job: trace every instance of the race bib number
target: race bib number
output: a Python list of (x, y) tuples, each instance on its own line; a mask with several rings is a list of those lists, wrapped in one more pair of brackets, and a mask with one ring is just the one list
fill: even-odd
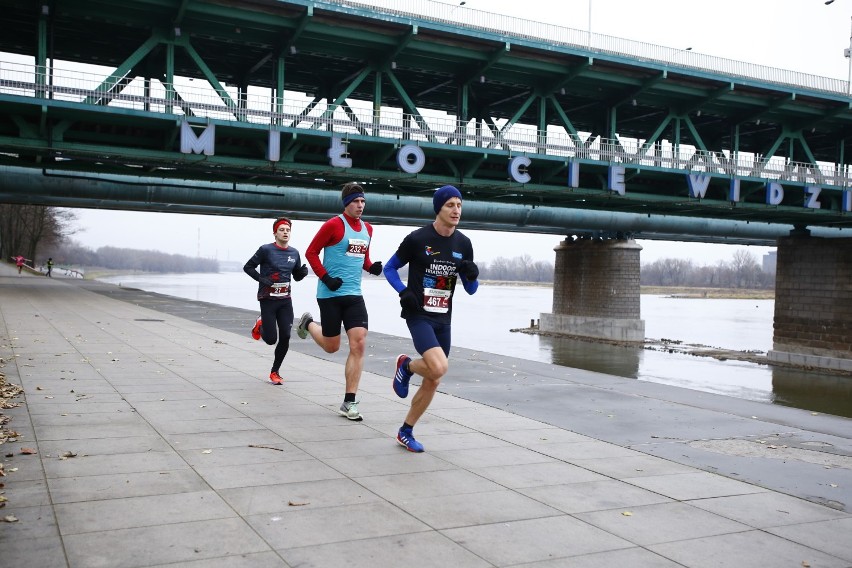
[(449, 302), (451, 295), (451, 290), (442, 290), (431, 288), (424, 288), (424, 303), (423, 308), (425, 312), (442, 313), (447, 313), (449, 309)]
[(368, 241), (361, 239), (350, 239), (348, 243), (347, 249), (345, 255), (351, 257), (357, 257), (364, 258), (367, 252), (368, 245)]
[(276, 283), (272, 285), (272, 290), (269, 295), (272, 298), (290, 298), (290, 283)]

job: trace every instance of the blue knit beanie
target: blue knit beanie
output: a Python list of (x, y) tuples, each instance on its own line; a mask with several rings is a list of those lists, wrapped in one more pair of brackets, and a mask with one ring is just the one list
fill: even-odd
[(451, 198), (456, 197), (462, 200), (462, 196), (460, 192), (456, 187), (450, 185), (446, 185), (435, 191), (433, 198), (433, 207), (436, 214), (440, 211), (444, 204)]

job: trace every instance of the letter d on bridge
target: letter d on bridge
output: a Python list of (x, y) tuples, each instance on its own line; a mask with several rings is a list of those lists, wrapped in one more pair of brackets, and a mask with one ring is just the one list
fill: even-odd
[(776, 182), (770, 182), (766, 184), (766, 203), (770, 205), (780, 205), (784, 197), (784, 190), (782, 185)]

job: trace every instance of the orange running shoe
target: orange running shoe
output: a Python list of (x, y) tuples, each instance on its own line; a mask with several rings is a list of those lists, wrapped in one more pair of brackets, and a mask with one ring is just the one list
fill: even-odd
[(261, 317), (258, 317), (251, 331), (251, 335), (254, 340), (260, 340), (261, 336), (261, 331), (262, 321)]
[(283, 380), (281, 376), (276, 372), (274, 371), (270, 373), (269, 377), (271, 382), (275, 385), (281, 385), (283, 384)]

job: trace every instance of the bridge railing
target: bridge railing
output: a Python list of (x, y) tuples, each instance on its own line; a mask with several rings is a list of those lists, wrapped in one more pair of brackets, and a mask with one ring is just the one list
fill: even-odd
[(331, 7), (351, 7), (369, 12), (375, 16), (377, 12), (415, 21), (430, 21), (449, 26), (464, 28), (496, 35), (507, 41), (517, 38), (545, 43), (549, 46), (575, 48), (593, 55), (597, 53), (618, 56), (628, 56), (633, 59), (663, 64), (667, 67), (685, 68), (703, 72), (717, 73), (726, 77), (737, 77), (788, 86), (802, 87), (817, 91), (848, 96), (852, 95), (848, 81), (708, 55), (685, 49), (678, 49), (541, 22), (491, 13), (473, 8), (428, 0), (323, 0), (314, 3)]
[(745, 152), (705, 151), (686, 145), (676, 146), (666, 141), (650, 144), (631, 138), (604, 139), (586, 134), (574, 135), (553, 124), (541, 132), (535, 126), (498, 120), (489, 122), (471, 120), (464, 122), (446, 114), (414, 115), (386, 106), (376, 113), (369, 102), (351, 101), (344, 105), (333, 105), (307, 98), (279, 100), (268, 89), (252, 88), (242, 96), (235, 88), (229, 88), (226, 98), (204, 82), (181, 79), (170, 87), (158, 81), (137, 77), (128, 77), (114, 84), (105, 81), (106, 75), (67, 69), (44, 69), (33, 65), (0, 61), (0, 95), (49, 100), (92, 107), (106, 107), (234, 123), (256, 124), (272, 127), (331, 133), (344, 139), (362, 136), (421, 144), (452, 145), (460, 150), (503, 151), (509, 154), (623, 164), (631, 167), (654, 168), (692, 173), (797, 182), (846, 188), (852, 184), (848, 167), (827, 163), (814, 164), (788, 161), (782, 157), (766, 157)]

